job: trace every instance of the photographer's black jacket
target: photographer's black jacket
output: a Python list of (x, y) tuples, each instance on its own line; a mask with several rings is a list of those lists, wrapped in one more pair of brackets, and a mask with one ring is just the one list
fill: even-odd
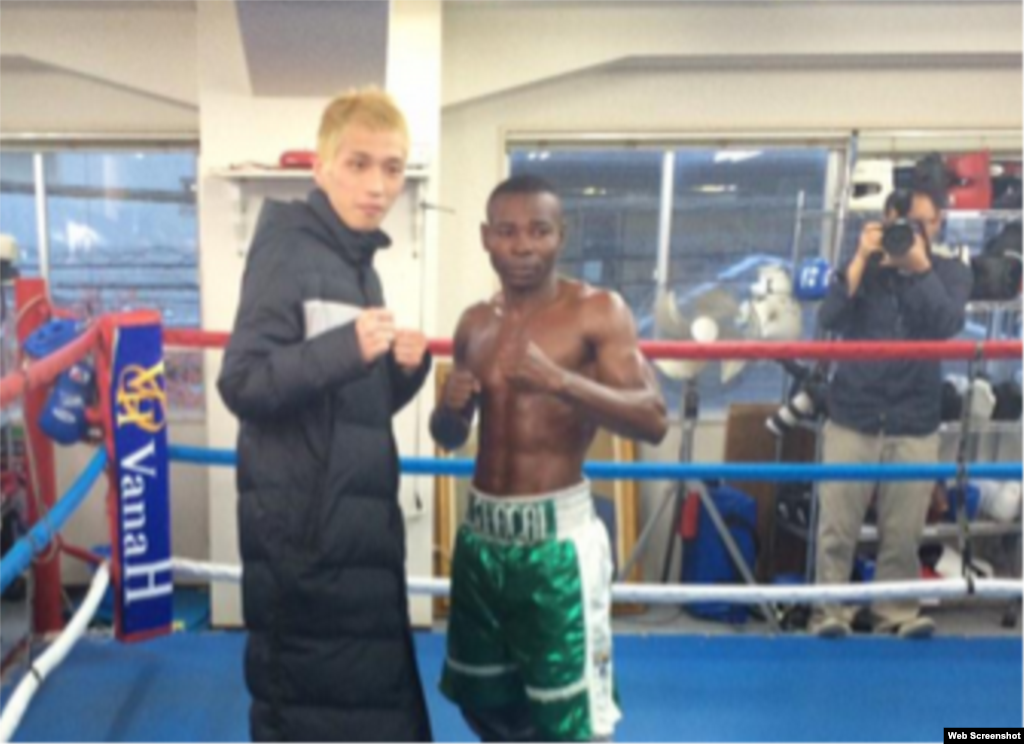
[(265, 202), (247, 262), (238, 313), (217, 385), (225, 404), (240, 420), (237, 473), (239, 542), (243, 568), (243, 612), (248, 635), (244, 673), (253, 702), (249, 718), (255, 740), (298, 741), (396, 741), (429, 739), (431, 735), (410, 632), (406, 594), (404, 520), (398, 501), (399, 465), (392, 425), (392, 416), (414, 397), (430, 369), (429, 355), (415, 375), (407, 376), (388, 354), (370, 365), (363, 363), (353, 321), (315, 335), (307, 333), (305, 308), (348, 305), (350, 315), (367, 306), (384, 306), (381, 283), (373, 267), (374, 253), (390, 243), (382, 232), (356, 233), (339, 221), (325, 194), (317, 189), (306, 202)]
[[(839, 334), (844, 340), (901, 341), (945, 340), (958, 334), (964, 326), (966, 304), (970, 295), (972, 279), (969, 267), (959, 258), (932, 255), (932, 270), (919, 274), (908, 274), (890, 268), (868, 267), (854, 296), (849, 298), (844, 269), (836, 272), (826, 297), (819, 311), (819, 321), (824, 329)], [(898, 436), (923, 436), (935, 432), (939, 428), (942, 375), (940, 361), (893, 360), (839, 363), (829, 389), (829, 416), (836, 424), (867, 434), (883, 433)]]

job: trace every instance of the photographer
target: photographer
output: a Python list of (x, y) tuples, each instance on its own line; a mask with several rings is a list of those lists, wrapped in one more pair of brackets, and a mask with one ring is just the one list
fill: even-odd
[[(823, 328), (847, 340), (900, 341), (938, 340), (953, 337), (962, 329), (972, 281), (970, 270), (962, 260), (934, 243), (941, 226), (945, 189), (918, 176), (911, 192), (895, 192), (886, 203), (885, 224), (871, 223), (863, 228), (855, 256), (833, 279), (818, 316)], [(921, 360), (840, 362), (828, 391), (829, 420), (824, 428), (823, 461), (827, 463), (916, 463), (937, 461), (939, 445), (941, 362)], [(859, 533), (877, 486), (877, 515), (880, 539), (875, 576), (878, 581), (915, 580), (919, 575), (918, 548), (934, 484), (926, 481), (848, 482), (829, 481), (821, 484), (816, 552), (816, 582), (823, 585), (849, 582)], [(875, 633), (896, 633), (903, 638), (928, 638), (936, 629), (933, 620), (920, 616), (916, 600), (876, 603), (872, 608)], [(850, 632), (854, 608), (830, 605), (816, 607), (809, 629), (821, 637), (843, 637)]]

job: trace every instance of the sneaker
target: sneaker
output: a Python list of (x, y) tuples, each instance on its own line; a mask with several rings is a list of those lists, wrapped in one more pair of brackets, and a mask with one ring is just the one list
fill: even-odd
[(829, 639), (839, 639), (844, 638), (849, 635), (851, 630), (850, 625), (837, 618), (831, 617), (823, 620), (815, 625), (812, 629), (813, 634), (820, 638)]
[(900, 639), (907, 639), (922, 640), (931, 638), (934, 635), (936, 628), (935, 622), (929, 617), (919, 616), (919, 617), (899, 625), (896, 631)]

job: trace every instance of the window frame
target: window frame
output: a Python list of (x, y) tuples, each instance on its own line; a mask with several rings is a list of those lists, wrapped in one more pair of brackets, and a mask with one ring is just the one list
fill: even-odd
[[(846, 192), (838, 193), (836, 186), (849, 183), (852, 175), (851, 154), (855, 149), (855, 141), (849, 132), (759, 132), (621, 133), (563, 133), (511, 131), (505, 133), (503, 144), (503, 165), (505, 178), (511, 173), (512, 151), (529, 148), (579, 151), (616, 149), (661, 153), (661, 178), (654, 285), (655, 297), (668, 286), (670, 277), (675, 165), (677, 151), (683, 149), (714, 149), (823, 148), (829, 150), (829, 164), (826, 176), (826, 203), (834, 205), (829, 218), (828, 211), (822, 213), (821, 220), (834, 223), (827, 239), (823, 239), (819, 254), (830, 258), (841, 238), (848, 196)], [(716, 405), (701, 411), (703, 421), (724, 422), (728, 414), (727, 407)], [(790, 384), (783, 374), (778, 400), (784, 400)], [(674, 424), (682, 420), (682, 410), (673, 407), (668, 415)], [(800, 243), (796, 234), (793, 246), (798, 250)], [(797, 230), (803, 218), (796, 216)]]
[[(192, 151), (196, 160), (196, 172), (198, 181), (201, 152), (199, 138), (193, 134), (160, 133), (152, 134), (99, 135), (95, 134), (68, 135), (4, 134), (0, 139), (0, 153), (27, 154), (32, 156), (35, 221), (35, 234), (39, 256), (39, 276), (45, 280), (49, 291), (52, 271), (50, 266), (48, 198), (45, 165), (46, 155), (63, 152), (132, 153), (141, 150), (151, 153)], [(169, 421), (192, 423), (206, 421), (205, 404), (201, 410), (175, 409), (170, 415)], [(203, 355), (201, 350), (192, 353)], [(198, 234), (195, 242), (200, 245)]]
[[(823, 237), (820, 255), (836, 265), (843, 244), (853, 186), (853, 170), (859, 157), (911, 158), (933, 152), (965, 152), (988, 149), (994, 156), (1017, 158), (1022, 156), (1019, 130), (993, 128), (989, 129), (949, 129), (921, 130), (895, 129), (845, 130), (789, 130), (655, 131), (647, 132), (502, 129), (499, 135), (499, 155), (504, 179), (511, 174), (513, 151), (527, 148), (583, 151), (618, 148), (628, 150), (661, 152), (663, 156), (655, 288), (664, 287), (668, 281), (671, 251), (674, 151), (684, 148), (744, 149), (782, 147), (828, 148), (831, 152), (825, 187), (825, 203), (832, 206), (823, 210), (822, 219), (833, 223), (827, 239)], [(701, 414), (705, 421), (720, 422), (725, 420), (728, 410), (715, 408)], [(784, 376), (779, 401), (786, 399), (790, 383)], [(681, 412), (673, 409), (669, 418), (675, 423), (681, 421)], [(794, 235), (794, 263), (800, 246), (799, 235)], [(798, 217), (795, 229), (799, 231), (801, 221)]]

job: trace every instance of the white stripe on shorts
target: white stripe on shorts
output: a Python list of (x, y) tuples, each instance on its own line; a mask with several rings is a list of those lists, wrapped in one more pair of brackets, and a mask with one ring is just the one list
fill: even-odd
[(467, 676), (482, 677), (488, 677), (499, 676), (515, 672), (518, 668), (513, 665), (495, 665), (483, 666), (471, 665), (456, 661), (449, 656), (446, 659), (446, 663), (451, 669)]
[(526, 693), (530, 699), (543, 703), (550, 703), (568, 699), (588, 690), (589, 684), (589, 680), (584, 676), (581, 680), (571, 685), (554, 689), (544, 689), (526, 686)]

